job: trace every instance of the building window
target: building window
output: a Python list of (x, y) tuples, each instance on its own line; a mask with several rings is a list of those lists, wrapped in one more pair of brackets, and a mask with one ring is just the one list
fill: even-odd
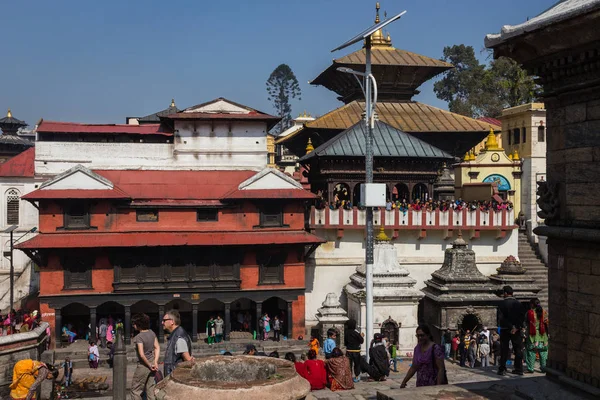
[(64, 284), (64, 289), (92, 289), (92, 269), (94, 262), (94, 258), (92, 257), (80, 254), (63, 258)]
[(257, 262), (259, 266), (259, 284), (284, 284), (284, 264), (286, 256), (285, 253), (262, 253), (257, 256)]
[(522, 130), (522, 143), (526, 143), (527, 139), (527, 131), (525, 127), (523, 127)]
[(64, 229), (90, 229), (90, 219), (89, 206), (85, 204), (79, 203), (75, 203), (66, 206), (64, 216)]
[(154, 209), (142, 209), (140, 210), (136, 210), (136, 221), (139, 222), (158, 222), (158, 210)]
[(212, 209), (208, 208), (206, 209), (198, 209), (197, 212), (197, 221), (200, 222), (208, 222), (212, 221), (214, 222), (218, 221), (218, 209)]
[(271, 206), (267, 206), (260, 211), (260, 227), (283, 227), (283, 210), (281, 206), (273, 205), (269, 205)]
[(519, 144), (520, 142), (520, 130), (519, 128), (515, 128), (514, 131), (514, 138), (513, 143), (515, 144)]
[(544, 127), (543, 125), (538, 127), (538, 142), (545, 142), (545, 125)]
[(6, 205), (7, 225), (19, 225), (19, 211), (20, 197), (19, 193), (16, 189), (12, 189), (7, 192), (6, 199)]
[(507, 133), (508, 139), (508, 144), (511, 145), (512, 143), (512, 131), (511, 133), (510, 128)]

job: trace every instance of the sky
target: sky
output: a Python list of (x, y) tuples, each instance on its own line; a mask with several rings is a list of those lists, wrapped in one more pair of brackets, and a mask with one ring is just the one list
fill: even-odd
[[(375, 1), (367, 0), (180, 0), (176, 1), (132, 0), (73, 1), (69, 0), (4, 0), (2, 6), (1, 38), (3, 50), (0, 65), (0, 117), (11, 107), (14, 116), (33, 126), (39, 119), (96, 123), (125, 123), (126, 116), (144, 116), (166, 108), (173, 97), (178, 107), (183, 109), (221, 96), (271, 114), (275, 111), (268, 100), (265, 83), (272, 71), (281, 63), (289, 64), (297, 77), (302, 91), (302, 97), (293, 101), (293, 117), (305, 110), (314, 115), (321, 115), (340, 106), (335, 93), (308, 83), (331, 64), (331, 60), (360, 49), (360, 43), (333, 54), (331, 50), (373, 23), (375, 12)], [(407, 14), (388, 27), (394, 47), (440, 59), (444, 47), (459, 44), (471, 45), (482, 62), (489, 62), (489, 54), (484, 50), (483, 39), (486, 34), (498, 32), (502, 26), (518, 24), (550, 7), (557, 0), (382, 0), (380, 10), (392, 15), (407, 9)], [(446, 103), (437, 99), (433, 91), (434, 79), (422, 85), (416, 100), (446, 109)]]

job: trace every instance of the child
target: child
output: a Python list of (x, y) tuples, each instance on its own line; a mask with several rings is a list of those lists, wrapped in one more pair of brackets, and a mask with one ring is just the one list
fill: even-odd
[(316, 336), (312, 335), (311, 340), (308, 345), (310, 350), (314, 350), (316, 354), (317, 355), (318, 355), (319, 349), (319, 342)]
[(457, 353), (459, 346), (460, 341), (460, 337), (457, 333), (452, 340), (452, 352), (454, 361), (457, 361)]
[(276, 314), (274, 317), (273, 327), (274, 333), (274, 340), (278, 342), (280, 341), (281, 323), (281, 322), (278, 316)]
[(489, 367), (489, 360), (490, 348), (487, 337), (483, 336), (482, 342), (479, 346), (479, 348), (478, 352), (481, 364), (481, 367), (484, 368)]
[(70, 357), (66, 357), (64, 363), (63, 361), (62, 366), (64, 369), (64, 377), (65, 383), (63, 384), (67, 387), (71, 385), (72, 381), (73, 365), (70, 359)]
[(497, 361), (500, 356), (501, 352), (501, 344), (499, 340), (499, 336), (497, 335), (493, 335), (492, 340), (492, 352), (493, 356), (494, 364), (496, 367), (498, 365)]
[(336, 331), (333, 329), (329, 329), (327, 332), (327, 339), (324, 341), (323, 346), (323, 350), (325, 354), (325, 359), (330, 359), (332, 355), (333, 350), (336, 346), (336, 340), (335, 342), (336, 335)]
[(90, 344), (88, 351), (89, 364), (90, 368), (96, 369), (98, 368), (99, 358), (99, 352), (98, 348), (95, 343), (95, 342), (91, 341)]
[(471, 338), (468, 349), (467, 354), (467, 356), (470, 368), (474, 368), (477, 355), (477, 343), (475, 338)]
[(398, 372), (397, 367), (397, 345), (394, 343), (390, 346), (391, 364), (393, 364), (394, 368), (393, 370), (394, 372)]

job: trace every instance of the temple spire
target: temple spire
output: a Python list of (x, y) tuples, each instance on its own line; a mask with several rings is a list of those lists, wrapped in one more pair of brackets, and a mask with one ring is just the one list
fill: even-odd
[(8, 118), (12, 118), (12, 113), (10, 108), (9, 107), (7, 113), (6, 117)]
[(176, 105), (173, 97), (170, 105), (170, 108), (175, 108), (176, 106)]
[[(371, 35), (371, 47), (386, 47), (391, 48), (391, 38), (389, 34), (385, 37), (381, 29), (379, 29)], [(379, 12), (380, 8), (380, 4), (378, 1), (376, 4), (376, 11), (375, 24), (381, 23)]]
[(307, 143), (306, 150), (306, 154), (308, 154), (313, 151), (314, 151), (314, 148), (312, 143), (311, 138), (309, 138)]

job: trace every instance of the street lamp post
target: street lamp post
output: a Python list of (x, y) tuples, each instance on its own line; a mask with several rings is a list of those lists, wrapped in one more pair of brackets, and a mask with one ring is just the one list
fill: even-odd
[[(377, 99), (377, 86), (376, 81), (371, 72), (371, 35), (385, 26), (398, 19), (407, 12), (404, 11), (399, 14), (391, 18), (377, 24), (367, 29), (340, 46), (331, 51), (333, 52), (342, 49), (360, 41), (364, 40), (365, 44), (365, 71), (364, 73), (343, 67), (337, 68), (341, 72), (353, 74), (357, 79), (365, 97), (365, 117), (366, 131), (365, 168), (366, 172), (364, 193), (368, 191), (369, 185), (373, 185), (373, 144), (374, 112)], [(366, 237), (365, 264), (366, 286), (365, 290), (366, 294), (366, 336), (367, 352), (366, 350), (367, 361), (369, 359), (368, 344), (373, 337), (373, 273), (374, 257), (373, 210), (372, 206), (366, 204)], [(363, 83), (361, 83), (357, 76), (363, 76)]]

